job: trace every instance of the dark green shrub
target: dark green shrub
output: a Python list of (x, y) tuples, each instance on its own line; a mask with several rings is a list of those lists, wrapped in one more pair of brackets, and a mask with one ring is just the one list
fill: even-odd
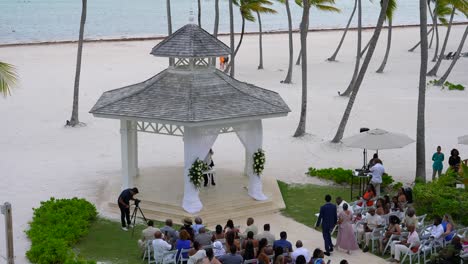
[[(315, 176), (319, 178), (332, 181), (339, 184), (351, 184), (352, 179), (353, 175), (353, 171), (349, 169), (337, 168), (332, 168), (318, 169), (310, 167), (306, 174), (313, 177)], [(381, 188), (385, 188), (394, 182), (393, 177), (385, 173), (382, 178)]]
[(31, 249), (25, 254), (32, 263), (56, 264), (68, 262), (73, 264), (75, 260), (75, 255), (72, 251), (71, 246), (79, 240), (83, 236), (87, 234), (90, 223), (96, 219), (97, 213), (95, 206), (83, 199), (74, 198), (72, 199), (58, 199), (52, 198), (45, 202), (41, 202), (40, 208), (33, 208), (33, 219), (30, 224), (30, 228), (26, 233), (32, 242)]
[(446, 213), (450, 214), (456, 223), (460, 223), (464, 225), (468, 225), (468, 191), (465, 189), (460, 189), (454, 188), (457, 177), (456, 173), (449, 170), (445, 175), (443, 175), (438, 179), (432, 182), (426, 184), (422, 183), (418, 183), (415, 185), (413, 193), (415, 206), (418, 214), (427, 214), (431, 218), (436, 215), (442, 216)]

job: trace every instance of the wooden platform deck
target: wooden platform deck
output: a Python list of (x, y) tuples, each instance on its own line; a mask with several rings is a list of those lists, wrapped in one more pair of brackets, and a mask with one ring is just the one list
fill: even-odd
[[(202, 211), (196, 214), (203, 219), (203, 223), (207, 226), (213, 226), (217, 224), (224, 225), (227, 219), (240, 220), (243, 222), (248, 217), (252, 217), (274, 213), (286, 207), (275, 178), (262, 175), (263, 187), (264, 192), (268, 199), (264, 201), (256, 201), (247, 195), (248, 178), (243, 175), (241, 171), (235, 171), (217, 168), (215, 178), (216, 186), (211, 186), (205, 187), (200, 190), (200, 196), (203, 206)], [(135, 181), (135, 186), (139, 188), (140, 193), (135, 197), (141, 200), (140, 207), (147, 218), (162, 221), (170, 217), (176, 223), (180, 224), (183, 218), (187, 216), (192, 218), (195, 216), (184, 211), (181, 206), (183, 194), (183, 167), (157, 167), (155, 168), (144, 168), (140, 169), (140, 174)], [(108, 202), (105, 210), (115, 213), (119, 212), (116, 200), (120, 192), (120, 181), (111, 181), (114, 183), (107, 185)]]

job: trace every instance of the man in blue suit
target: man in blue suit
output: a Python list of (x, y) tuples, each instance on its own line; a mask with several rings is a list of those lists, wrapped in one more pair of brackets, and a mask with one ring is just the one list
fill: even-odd
[(333, 252), (333, 246), (331, 238), (331, 232), (336, 224), (337, 222), (337, 206), (331, 203), (331, 197), (328, 193), (325, 197), (326, 205), (321, 206), (319, 215), (316, 227), (322, 226), (322, 232), (324, 240), (325, 246), (325, 255), (330, 256), (330, 252)]

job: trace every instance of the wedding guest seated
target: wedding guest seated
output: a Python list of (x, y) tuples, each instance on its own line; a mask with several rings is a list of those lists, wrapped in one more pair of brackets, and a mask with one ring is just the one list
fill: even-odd
[(349, 206), (349, 204), (339, 196), (336, 199), (337, 211), (337, 215), (341, 212), (343, 211), (343, 206), (344, 204), (348, 204), (348, 209), (351, 213), (352, 215), (354, 212), (351, 206)]
[[(163, 261), (163, 256), (165, 252), (170, 251), (172, 247), (171, 244), (167, 243), (162, 237), (162, 233), (160, 231), (156, 231), (154, 235), (154, 239), (155, 238), (152, 242), (153, 249), (154, 253), (154, 257), (156, 261), (156, 263), (162, 263)], [(173, 256), (167, 256), (169, 257), (167, 258), (171, 257)]]
[(204, 246), (211, 245), (212, 239), (212, 235), (206, 233), (206, 231), (205, 227), (201, 227), (199, 230), (199, 234), (195, 236), (195, 241), (199, 242), (201, 246)]
[(146, 248), (148, 241), (152, 241), (154, 239), (156, 230), (157, 231), (161, 231), (159, 229), (154, 227), (154, 222), (151, 220), (150, 219), (147, 223), (147, 228), (145, 228), (142, 232), (142, 234), (141, 239), (138, 240), (138, 244), (142, 252), (144, 252)]
[(312, 257), (309, 263), (310, 264), (325, 264), (324, 259), (323, 261), (324, 256), (325, 256), (323, 251), (321, 249), (317, 248), (316, 248), (313, 253)]
[(461, 238), (457, 236), (455, 236), (449, 244), (437, 253), (431, 255), (431, 263), (437, 264), (441, 263), (446, 264), (457, 263), (461, 263), (460, 260), (460, 253), (463, 248), (463, 246), (461, 242)]
[(303, 255), (299, 255), (293, 263), (298, 264), (305, 264), (307, 263), (306, 259)]
[(384, 195), (384, 204), (385, 210), (389, 212), (391, 211), (392, 203), (390, 199), (389, 195), (385, 194), (387, 195)]
[[(274, 260), (273, 258), (274, 264), (284, 264), (291, 263), (291, 259), (289, 255), (284, 250), (282, 247), (276, 247), (274, 250)], [(285, 253), (287, 254), (284, 254)]]
[(235, 233), (235, 237), (239, 236), (236, 234), (239, 232), (238, 228), (234, 227), (234, 225), (233, 220), (229, 219), (226, 224), (223, 231), (225, 232), (223, 233), (226, 233), (230, 231), (233, 231)]
[(403, 224), (405, 226), (413, 225), (416, 227), (418, 227), (418, 220), (415, 213), (415, 209), (411, 207), (409, 207), (406, 212), (406, 216), (404, 217)]
[(303, 244), (301, 240), (298, 240), (296, 243), (296, 250), (294, 250), (291, 254), (292, 263), (297, 263), (297, 260), (299, 256), (303, 256), (305, 258), (305, 262), (306, 261), (310, 260), (310, 254), (309, 250), (303, 247)]
[(187, 231), (189, 235), (189, 239), (193, 241), (194, 239), (194, 231), (192, 227), (192, 219), (188, 217), (185, 217), (183, 220), (183, 226), (179, 229), (181, 230), (185, 230)]
[(270, 259), (267, 254), (266, 249), (268, 243), (266, 238), (262, 238), (261, 240), (260, 238), (257, 254), (258, 263), (263, 264), (270, 264)]
[(229, 249), (229, 253), (219, 257), (218, 259), (221, 263), (226, 264), (242, 264), (243, 262), (243, 257), (239, 254), (237, 252), (237, 247), (234, 245), (230, 245)]
[(397, 198), (398, 196), (398, 202), (400, 207), (405, 207), (407, 203), (407, 199), (405, 191), (403, 187), (402, 187), (398, 189)]
[(455, 234), (453, 231), (455, 227), (454, 228), (454, 224), (449, 214), (445, 214), (443, 219), (441, 223), (443, 227), (444, 231), (445, 232), (441, 235), (445, 238), (445, 241), (451, 241)]
[(382, 221), (381, 217), (375, 213), (375, 209), (374, 208), (370, 208), (366, 216), (364, 225), (362, 231), (358, 231), (358, 241), (362, 241), (362, 237), (364, 236), (365, 243), (363, 248), (363, 252), (367, 252), (369, 249), (368, 245), (373, 230), (379, 226), (381, 225)]
[(246, 260), (256, 259), (255, 248), (252, 240), (249, 240), (244, 243), (243, 249), (243, 253), (242, 255), (245, 261)]
[[(401, 241), (401, 243), (392, 243), (391, 251), (392, 259), (390, 259), (391, 262), (395, 262), (400, 263), (400, 259), (402, 255), (408, 253), (410, 250), (414, 252), (417, 252), (419, 247), (419, 243), (420, 241), (419, 236), (415, 229), (415, 225), (409, 225), (408, 228), (409, 234), (407, 240)], [(410, 245), (412, 245), (411, 249)]]
[(362, 200), (356, 204), (361, 207), (365, 204), (369, 207), (373, 205), (374, 203), (373, 199), (376, 197), (376, 192), (374, 186), (371, 184), (369, 184), (366, 191), (362, 197), (360, 199)]
[(246, 238), (249, 231), (252, 231), (254, 235), (257, 235), (258, 233), (258, 229), (256, 225), (254, 225), (254, 219), (251, 217), (250, 216), (247, 220), (247, 226), (243, 233), (241, 234), (241, 238)]
[(384, 206), (385, 201), (384, 200), (383, 198), (378, 198), (376, 202), (376, 214), (381, 216), (384, 215), (388, 214), (389, 212)]
[(223, 245), (220, 241), (216, 241), (214, 242), (213, 243), (213, 249), (215, 257), (218, 257), (223, 255), (227, 253), (226, 252), (225, 249)]
[(229, 248), (233, 245), (238, 249), (236, 250), (240, 250), (240, 243), (238, 239), (235, 239), (235, 232), (233, 231), (228, 231), (226, 234), (225, 238), (226, 240), (226, 249), (231, 249)]
[(173, 226), (173, 222), (172, 219), (167, 219), (165, 222), (165, 226), (160, 229), (161, 232), (163, 233), (166, 240), (166, 241), (172, 245), (175, 245), (175, 243), (179, 236), (178, 232), (171, 226)]
[[(184, 229), (180, 231), (179, 235), (179, 239), (177, 239), (175, 248), (179, 251), (177, 252), (176, 256), (176, 260), (178, 263), (179, 259), (180, 253), (182, 249), (190, 249), (191, 247), (191, 242), (189, 233), (185, 230)], [(188, 253), (184, 253), (183, 256), (184, 258), (188, 258)]]
[(206, 252), (202, 247), (196, 240), (193, 244), (193, 248), (190, 249), (189, 254), (189, 258), (187, 262), (187, 264), (193, 264), (201, 262), (206, 256)]
[(287, 233), (284, 231), (283, 230), (280, 234), (280, 239), (275, 241), (274, 240), (273, 247), (274, 251), (277, 247), (280, 247), (284, 249), (287, 248), (288, 250), (288, 252), (292, 252), (292, 244), (288, 241), (287, 240)]
[(199, 229), (205, 225), (202, 224), (202, 220), (198, 215), (197, 218), (196, 216), (194, 220), (195, 222), (196, 223), (192, 225), (192, 229), (194, 230), (194, 234), (195, 236), (199, 233)]
[(212, 237), (212, 241), (214, 241), (220, 239), (225, 239), (225, 234), (221, 225), (216, 225), (215, 230), (215, 232)]
[(254, 247), (257, 248), (258, 248), (258, 240), (254, 239), (254, 233), (251, 231), (249, 231), (247, 235), (247, 237), (244, 241), (242, 245), (242, 248), (245, 248), (247, 242), (252, 242)]
[(268, 224), (264, 224), (264, 230), (263, 232), (256, 235), (255, 238), (260, 241), (262, 238), (266, 238), (268, 242), (268, 245), (273, 245), (273, 244), (276, 239), (275, 240), (275, 235), (270, 232), (270, 224), (266, 223)]
[(400, 206), (402, 205), (398, 202), (398, 198), (399, 197), (395, 196), (393, 198), (392, 196), (392, 200), (391, 211), (394, 212), (401, 212), (403, 211), (403, 207)]
[(394, 235), (400, 235), (401, 233), (400, 220), (396, 215), (390, 215), (389, 220), (389, 224), (380, 242), (380, 249), (381, 253), (383, 251), (383, 247), (388, 243), (391, 236)]
[(220, 264), (219, 260), (215, 257), (213, 249), (209, 248), (205, 250), (206, 252), (206, 256), (203, 260), (202, 264)]

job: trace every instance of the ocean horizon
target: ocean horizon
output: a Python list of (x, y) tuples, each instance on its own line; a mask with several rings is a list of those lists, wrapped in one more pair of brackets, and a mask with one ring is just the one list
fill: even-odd
[[(39, 42), (70, 41), (77, 40), (81, 13), (81, 1), (57, 0), (0, 0), (0, 9), (3, 13), (0, 17), (0, 44), (30, 43)], [(109, 39), (159, 37), (167, 35), (166, 0), (139, 0), (138, 3), (122, 0), (99, 0), (97, 1), (88, 1), (87, 18), (85, 29), (85, 39)], [(351, 0), (336, 0), (336, 7), (342, 9), (340, 13), (322, 12), (311, 7), (310, 22), (310, 29), (317, 29), (344, 28), (355, 3)], [(172, 0), (171, 4), (173, 31), (188, 23), (192, 12), (193, 23), (197, 23), (197, 0)], [(398, 1), (398, 8), (394, 14), (393, 25), (419, 24), (419, 1), (415, 0)], [(273, 1), (272, 7), (279, 13), (262, 15), (262, 25), (264, 31), (282, 31), (288, 28), (285, 6), (277, 1)], [(375, 26), (380, 8), (379, 1), (362, 1), (363, 26)], [(214, 22), (214, 0), (202, 0), (202, 27), (209, 32), (213, 32)], [(219, 0), (220, 11), (219, 32), (226, 34), (229, 30), (228, 0)], [(291, 0), (291, 9), (293, 20), (293, 28), (298, 29), (301, 18), (302, 9)], [(241, 32), (241, 20), (238, 9), (235, 9), (235, 32)], [(246, 32), (258, 32), (258, 23), (246, 21)], [(454, 18), (456, 22), (467, 21), (462, 16)], [(357, 23), (357, 13), (351, 25), (355, 27)]]

